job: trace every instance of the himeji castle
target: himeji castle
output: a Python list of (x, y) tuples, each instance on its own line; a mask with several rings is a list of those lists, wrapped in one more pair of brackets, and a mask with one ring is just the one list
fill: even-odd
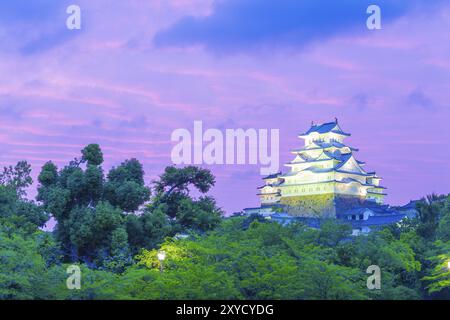
[(336, 118), (335, 121), (321, 124), (312, 123), (310, 129), (298, 136), (304, 140), (304, 146), (298, 149), (292, 150), (293, 160), (285, 165), (288, 169), (287, 173), (277, 173), (263, 178), (265, 184), (258, 188), (258, 194), (262, 207), (243, 209), (246, 214), (256, 213), (276, 218), (283, 216), (287, 219), (296, 218), (338, 218), (362, 223), (371, 217), (389, 215), (389, 221), (396, 221), (392, 214), (398, 214), (398, 211), (393, 212), (389, 206), (382, 206), (387, 189), (381, 185), (382, 179), (374, 172), (365, 171), (365, 163), (356, 158), (357, 149), (346, 144), (345, 139), (351, 135), (345, 132), (341, 127)]

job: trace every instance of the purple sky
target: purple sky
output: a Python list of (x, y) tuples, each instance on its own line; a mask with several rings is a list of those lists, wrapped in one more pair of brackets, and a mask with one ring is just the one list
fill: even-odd
[[(235, 0), (227, 0), (216, 6), (212, 0), (140, 1), (75, 1), (82, 9), (82, 31), (65, 30), (65, 8), (73, 2), (55, 4), (45, 0), (31, 0), (30, 7), (0, 3), (0, 165), (10, 165), (24, 158), (32, 164), (35, 177), (45, 161), (52, 160), (61, 167), (79, 154), (79, 150), (88, 143), (100, 143), (105, 155), (105, 168), (117, 165), (126, 158), (136, 157), (144, 164), (148, 183), (171, 163), (171, 132), (178, 128), (192, 129), (194, 120), (202, 120), (205, 128), (279, 128), (281, 164), (293, 159), (288, 150), (302, 146), (297, 134), (308, 129), (310, 122), (332, 121), (337, 116), (343, 129), (353, 134), (346, 143), (360, 149), (356, 158), (367, 162), (366, 169), (377, 171), (388, 190), (387, 202), (399, 205), (433, 192), (450, 193), (450, 7), (437, 1), (436, 8), (425, 8), (422, 1), (397, 1), (399, 6), (382, 6), (383, 30), (368, 31), (365, 27), (365, 8), (356, 10), (349, 0), (342, 0), (343, 7), (332, 8), (334, 15), (318, 7), (323, 1), (298, 1), (252, 0), (243, 5)], [(261, 184), (259, 166), (212, 166), (217, 182), (212, 193), (228, 214), (257, 204), (256, 187)]]

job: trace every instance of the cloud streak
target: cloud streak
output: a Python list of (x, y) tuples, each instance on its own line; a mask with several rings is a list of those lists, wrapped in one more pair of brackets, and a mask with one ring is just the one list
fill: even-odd
[(68, 32), (65, 22), (67, 18), (66, 9), (73, 2), (68, 0), (15, 0), (13, 1), (0, 1), (0, 29), (4, 29), (0, 34), (0, 49), (6, 51), (28, 55), (38, 54), (44, 52), (60, 45), (73, 38), (81, 32)]
[(320, 0), (309, 1), (305, 0), (229, 0), (225, 1), (215, 1), (212, 14), (205, 16), (187, 16), (179, 20), (166, 29), (158, 32), (154, 38), (154, 43), (160, 47), (179, 47), (202, 46), (216, 53), (232, 53), (250, 51), (256, 49), (303, 48), (315, 42), (329, 39), (338, 35), (343, 35), (367, 32), (366, 23), (368, 6), (375, 3), (381, 7), (383, 22), (390, 22), (404, 15), (410, 10), (417, 8), (425, 8), (436, 5), (442, 1), (434, 1), (433, 5), (424, 0), (398, 0), (394, 1), (384, 0), (342, 0), (338, 1)]

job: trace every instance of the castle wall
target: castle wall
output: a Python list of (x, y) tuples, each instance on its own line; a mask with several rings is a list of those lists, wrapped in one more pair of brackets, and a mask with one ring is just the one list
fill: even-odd
[(336, 214), (335, 215), (334, 200), (335, 196), (332, 192), (327, 194), (323, 194), (302, 196), (282, 197), (280, 200), (280, 204), (285, 205), (286, 214), (287, 213), (293, 216), (306, 217), (335, 218)]
[(304, 217), (329, 218), (334, 218), (352, 208), (356, 207), (365, 203), (366, 199), (363, 197), (348, 195), (340, 195), (332, 193), (324, 194), (302, 196), (282, 197), (280, 200), (280, 204), (284, 205), (286, 213), (293, 216)]
[(347, 211), (356, 207), (364, 205), (367, 201), (367, 200), (364, 196), (345, 195), (340, 194), (335, 196), (335, 203), (336, 215), (339, 215)]

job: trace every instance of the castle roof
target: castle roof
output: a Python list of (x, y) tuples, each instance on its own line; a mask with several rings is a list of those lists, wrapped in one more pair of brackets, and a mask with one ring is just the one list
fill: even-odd
[(419, 200), (411, 200), (409, 203), (399, 208), (402, 210), (415, 209), (416, 209), (416, 205), (422, 201)]
[(340, 171), (338, 167), (332, 168), (320, 168), (312, 166), (297, 172), (292, 171), (282, 175), (279, 176), (281, 177), (285, 177), (294, 176), (304, 171), (310, 171), (314, 173), (325, 173), (334, 172), (346, 174), (362, 176), (367, 177), (372, 177), (374, 173), (363, 173), (341, 170)]
[(397, 223), (404, 219), (407, 216), (404, 214), (388, 214), (384, 215), (375, 215), (370, 217), (366, 220), (352, 221), (352, 225), (355, 227), (360, 226), (381, 226), (390, 224)]
[[(286, 165), (302, 163), (306, 162), (310, 163), (314, 162), (327, 161), (334, 159), (335, 160), (341, 161), (343, 162), (336, 167), (338, 168), (343, 165), (352, 157), (352, 153), (333, 153), (328, 151), (324, 151), (317, 157), (313, 158), (309, 158), (300, 154), (298, 155), (304, 162), (294, 160)], [(355, 159), (359, 164), (364, 164), (358, 162), (359, 161)], [(325, 158), (322, 156), (325, 155)]]
[[(374, 176), (377, 174), (374, 172), (369, 172), (367, 173), (362, 170), (359, 172), (350, 172), (342, 170), (339, 170), (353, 157), (353, 153), (336, 154), (324, 151), (323, 154), (324, 154), (331, 159), (335, 159), (341, 162), (333, 168), (325, 169), (321, 169), (314, 167), (310, 167), (303, 170), (302, 171), (308, 170), (314, 172), (329, 172), (334, 171), (342, 173), (354, 174), (358, 175), (367, 176)], [(316, 159), (311, 160), (307, 160), (304, 162), (312, 162), (325, 161), (330, 159)], [(283, 175), (285, 176), (289, 176), (297, 174), (297, 172), (293, 172)], [(293, 165), (291, 164), (302, 163), (300, 162), (292, 162), (286, 165)], [(360, 164), (355, 158), (355, 160), (359, 165)]]
[(350, 136), (350, 134), (343, 132), (339, 126), (337, 122), (337, 120), (333, 121), (335, 122), (331, 122), (320, 124), (312, 124), (311, 128), (306, 132), (302, 134), (299, 135), (302, 136), (306, 136), (310, 134), (315, 132), (321, 134), (329, 133), (333, 133), (341, 135)]
[(328, 142), (322, 141), (313, 141), (312, 143), (318, 147), (309, 148), (303, 147), (303, 148), (291, 150), (291, 152), (296, 153), (305, 152), (315, 150), (331, 148), (333, 147), (338, 148), (348, 148), (352, 151), (359, 151), (359, 149), (349, 146), (346, 145), (337, 141), (332, 141)]
[(324, 153), (328, 156), (337, 160), (341, 161), (341, 163), (336, 166), (336, 168), (340, 168), (341, 167), (352, 157), (352, 153), (340, 154), (333, 153), (327, 152), (325, 151)]
[[(381, 193), (377, 192), (367, 191), (367, 193), (378, 195), (384, 195), (384, 196), (388, 194), (384, 193)], [(377, 186), (376, 187), (372, 187), (375, 188), (386, 189), (385, 187)]]
[(266, 195), (280, 195), (280, 193), (278, 192), (271, 192), (269, 193), (258, 193), (257, 196)]
[[(285, 182), (279, 184), (280, 187), (291, 186), (302, 186), (313, 185), (329, 183), (334, 183), (347, 184), (356, 183), (361, 185), (362, 186), (370, 188), (379, 189), (386, 189), (385, 187), (372, 185), (363, 183), (361, 181), (354, 179), (350, 178), (346, 178), (342, 180), (330, 179), (332, 180), (327, 180), (316, 182), (298, 183), (292, 184), (288, 184)], [(386, 194), (368, 191), (366, 193), (379, 194), (385, 195)]]
[(281, 171), (274, 174), (269, 175), (261, 179), (265, 180), (274, 179), (278, 177), (281, 173), (281, 172)]
[(348, 178), (344, 178), (341, 180), (337, 181), (337, 182), (346, 184), (353, 183), (358, 183), (362, 185), (362, 186), (366, 186), (373, 187), (373, 185), (368, 184), (360, 182), (361, 181), (352, 178), (346, 177)]

